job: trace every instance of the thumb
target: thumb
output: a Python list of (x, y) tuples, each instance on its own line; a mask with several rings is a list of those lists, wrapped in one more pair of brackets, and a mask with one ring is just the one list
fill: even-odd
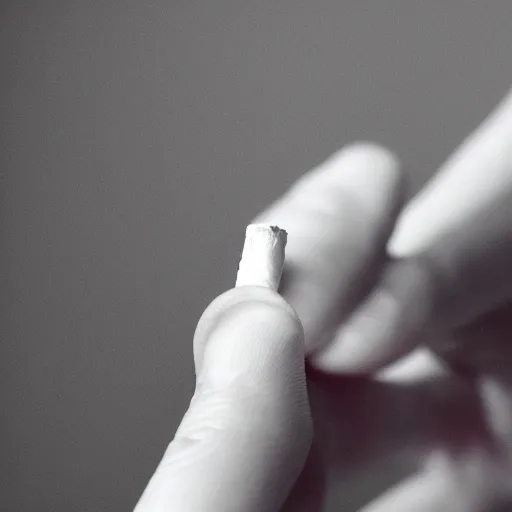
[(280, 295), (265, 287), (245, 286), (230, 290), (213, 301), (204, 312), (198, 324), (194, 338), (194, 354), (197, 377), (195, 394), (174, 438), (136, 507), (136, 512), (158, 512), (181, 510), (192, 512), (222, 511), (226, 512), (251, 511), (277, 512), (285, 501), (307, 458), (312, 440), (312, 425), (305, 378), (303, 329), (297, 315)]

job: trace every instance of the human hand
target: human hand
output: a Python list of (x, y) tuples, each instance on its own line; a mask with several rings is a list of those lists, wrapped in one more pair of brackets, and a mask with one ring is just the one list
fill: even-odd
[[(198, 377), (195, 394), (182, 423), (136, 508), (136, 512), (177, 510), (198, 511), (270, 511), (285, 510), (293, 512), (320, 510), (325, 497), (327, 466), (350, 471), (364, 459), (370, 464), (374, 457), (364, 451), (368, 440), (356, 435), (367, 430), (366, 407), (353, 407), (362, 395), (370, 408), (385, 396), (387, 391), (375, 386), (341, 384), (346, 405), (340, 399), (340, 381), (335, 379), (321, 382), (316, 374), (310, 387), (320, 433), (324, 434), (326, 425), (333, 427), (323, 441), (320, 436), (311, 450), (312, 427), (304, 364), (305, 347), (302, 327), (295, 312), (280, 295), (262, 287), (244, 287), (230, 290), (213, 301), (200, 318), (194, 338), (194, 358)], [(380, 254), (398, 205), (400, 178), (393, 157), (384, 150), (373, 146), (361, 146), (346, 150), (306, 177), (265, 214), (295, 218), (296, 224), (290, 224), (297, 238), (288, 241), (294, 276), (288, 264), (282, 290), (290, 300), (305, 299), (303, 307), (314, 310), (308, 324), (325, 322), (322, 307), (333, 307), (322, 281), (317, 279), (317, 270), (330, 272), (342, 294), (348, 290), (352, 296), (362, 279), (353, 280), (353, 272), (376, 265), (375, 252)], [(324, 223), (326, 210), (318, 214), (299, 198), (314, 198), (315, 190), (322, 195), (331, 192), (331, 206), (342, 210), (333, 210), (332, 222)], [(346, 244), (345, 255), (336, 264), (328, 258), (337, 255), (328, 248), (341, 240)], [(393, 412), (411, 402), (410, 395), (398, 392)], [(238, 322), (228, 320), (232, 310), (239, 310)], [(324, 453), (332, 449), (336, 456), (324, 462)], [(359, 209), (365, 205), (375, 208), (370, 215)], [(376, 188), (368, 187), (368, 180), (379, 179)], [(317, 252), (310, 252), (310, 241), (315, 243)], [(382, 431), (388, 439), (394, 439), (383, 426)], [(345, 413), (349, 421), (348, 429), (343, 423)], [(337, 228), (346, 231), (341, 238)], [(320, 203), (327, 207), (327, 196)], [(361, 219), (355, 226), (352, 218)], [(296, 285), (294, 297), (292, 283)]]
[[(220, 441), (206, 464), (200, 459), (214, 414), (208, 414), (208, 400), (194, 398), (186, 418), (187, 430), (197, 430), (195, 446), (199, 457), (180, 456), (180, 443), (173, 442), (139, 504), (137, 511), (180, 509), (187, 510), (273, 510), (292, 488), (284, 510), (320, 510), (326, 488), (325, 473), (344, 478), (355, 472), (362, 472), (403, 452), (413, 454), (419, 462), (430, 461), (423, 470), (371, 506), (371, 511), (432, 510), (481, 510), (488, 502), (489, 480), (497, 480), (485, 457), (476, 456), (468, 447), (481, 449), (487, 441), (487, 426), (480, 410), (481, 393), (456, 372), (444, 375), (437, 381), (401, 383), (339, 377), (324, 370), (362, 371), (376, 367), (375, 358), (359, 357), (355, 364), (333, 357), (333, 350), (364, 301), (366, 294), (379, 289), (379, 273), (389, 262), (384, 249), (403, 198), (403, 181), (394, 157), (382, 149), (363, 145), (343, 151), (300, 179), (291, 190), (254, 221), (278, 224), (289, 231), (286, 267), (281, 292), (298, 313), (304, 325), (306, 348), (311, 363), (308, 368), (308, 388), (315, 426), (315, 436), (306, 464), (296, 482), (297, 468), (308, 452), (308, 437), (288, 437), (291, 429), (276, 429), (274, 420), (292, 426), (286, 415), (275, 415), (278, 410), (291, 411), (281, 394), (276, 393), (277, 403), (270, 400), (273, 391), (261, 380), (253, 385), (274, 405), (258, 426), (272, 437), (276, 445), (285, 447), (278, 457), (280, 470), (275, 470), (260, 439), (251, 435), (256, 415), (246, 414), (242, 423), (236, 421), (236, 414), (226, 414)], [(430, 284), (422, 272), (413, 273), (412, 290), (420, 294), (417, 311), (429, 311)], [(228, 475), (225, 479), (211, 468), (219, 464), (224, 447), (230, 447), (230, 465), (221, 469)], [(240, 444), (230, 443), (230, 422), (248, 434)], [(277, 364), (269, 359), (278, 374), (287, 375), (286, 357)], [(236, 411), (243, 401), (234, 400), (232, 392), (224, 410)], [(229, 291), (212, 303), (205, 313), (226, 295), (249, 293), (248, 289)], [(205, 481), (206, 491), (203, 503), (195, 490)], [(251, 475), (266, 488), (239, 485), (244, 481), (252, 483)], [(271, 381), (282, 391), (287, 388), (284, 380), (277, 378)], [(455, 448), (464, 455), (454, 463), (451, 455)], [(175, 476), (180, 463), (192, 469)], [(196, 367), (200, 359), (196, 341), (199, 325), (194, 342)], [(382, 345), (398, 345), (392, 335)], [(270, 346), (282, 346), (282, 339), (271, 341)], [(256, 346), (244, 333), (248, 348)], [(195, 467), (205, 468), (199, 476), (195, 475)], [(297, 424), (308, 424), (303, 415)]]
[[(387, 382), (413, 378), (425, 378), (443, 370), (445, 402), (441, 409), (447, 421), (436, 427), (441, 438), (451, 433), (452, 439), (436, 440), (420, 457), (429, 463), (429, 469), (376, 504), (374, 510), (416, 509), (419, 495), (427, 504), (425, 509), (484, 510), (494, 498), (510, 497), (512, 469), (512, 296), (512, 165), (512, 98), (511, 94), (440, 170), (437, 177), (406, 208), (388, 245), (390, 255), (371, 266), (363, 257), (359, 267), (351, 271), (352, 275), (373, 268), (381, 273), (377, 279), (370, 274), (370, 290), (354, 309), (352, 300), (341, 301), (342, 305), (331, 317), (326, 307), (323, 320), (316, 324), (308, 318), (311, 309), (305, 292), (287, 297), (304, 322), (309, 358), (315, 369), (336, 374), (375, 372), (421, 344), (426, 348), (380, 375)], [(279, 222), (287, 227), (291, 240), (296, 240), (301, 227), (294, 229), (275, 213), (257, 220)], [(301, 260), (304, 250), (288, 247), (287, 262), (293, 268), (295, 260)], [(319, 211), (324, 211), (323, 195), (312, 193), (306, 200)], [(331, 270), (333, 288), (341, 284), (347, 298), (351, 285)], [(460, 406), (465, 403), (467, 417), (463, 426)], [(326, 251), (335, 254), (340, 237)], [(330, 281), (322, 275), (325, 265), (318, 271), (319, 281)], [(454, 482), (452, 488), (431, 482)], [(315, 238), (307, 236), (310, 248), (315, 246)], [(330, 225), (346, 234), (337, 224), (333, 220)], [(353, 234), (346, 239), (347, 246), (352, 244)], [(358, 288), (360, 280), (352, 280), (353, 287)], [(312, 400), (314, 418), (319, 417)]]
[[(512, 93), (510, 93), (489, 117), (461, 146), (440, 170), (437, 176), (406, 207), (388, 244), (389, 258), (378, 281), (322, 352), (312, 356), (317, 367), (334, 372), (351, 373), (374, 372), (420, 346), (415, 353), (424, 357), (423, 372), (435, 372), (436, 361), (442, 362), (452, 375), (460, 375), (473, 388), (475, 412), (480, 407), (480, 420), (487, 440), (473, 441), (463, 450), (470, 460), (463, 461), (449, 453), (453, 475), (473, 471), (473, 487), (479, 487), (482, 502), (490, 501), (488, 494), (510, 500), (512, 476), (512, 141)], [(414, 356), (402, 360), (383, 374), (389, 376), (406, 376), (418, 371)]]
[[(303, 328), (295, 312), (279, 294), (263, 287), (244, 286), (230, 290), (214, 300), (201, 316), (194, 338), (194, 356), (197, 378), (196, 390), (190, 406), (176, 434), (136, 508), (136, 512), (177, 510), (198, 511), (269, 511), (288, 510), (294, 512), (320, 510), (325, 492), (324, 465), (317, 447), (311, 450), (312, 426), (305, 371), (305, 348)], [(380, 235), (382, 214), (395, 209), (395, 189), (399, 181), (393, 157), (383, 150), (372, 146), (362, 146), (347, 150), (330, 161), (327, 172), (312, 171), (313, 180), (297, 186), (309, 195), (320, 184), (324, 194), (325, 176), (340, 180), (341, 186), (331, 199), (350, 199), (341, 215), (335, 213), (334, 226), (346, 225), (355, 245), (345, 261), (351, 265), (340, 264), (345, 281), (351, 278), (351, 271), (364, 252), (370, 265), (375, 248), (386, 239)], [(303, 235), (318, 235), (318, 214), (295, 202), (292, 190), (277, 207), (266, 211), (294, 216), (301, 211)], [(378, 208), (370, 217), (363, 215), (357, 229), (353, 230), (352, 217), (358, 214), (361, 200)], [(298, 251), (305, 257), (295, 270), (316, 278), (307, 246)], [(381, 181), (375, 189), (368, 189), (366, 182), (377, 174)], [(287, 289), (292, 281), (301, 285), (301, 275), (292, 280), (287, 266)], [(309, 299), (324, 299), (318, 286)], [(338, 233), (331, 230), (329, 243), (339, 240)], [(339, 272), (330, 261), (328, 270)], [(370, 190), (374, 197), (360, 197)], [(293, 255), (297, 248), (296, 241), (291, 244)], [(239, 316), (233, 318), (230, 312), (238, 310)], [(317, 249), (325, 253), (321, 242)]]
[[(290, 234), (283, 293), (304, 323), (308, 357), (322, 383), (319, 390), (309, 372), (309, 386), (316, 431), (325, 430), (320, 444), (329, 446), (330, 471), (347, 472), (347, 460), (364, 461), (364, 451), (352, 435), (352, 444), (341, 454), (341, 423), (334, 420), (336, 406), (360, 434), (361, 389), (354, 388), (355, 408), (347, 407), (347, 384), (336, 391), (334, 374), (375, 372), (421, 344), (428, 347), (379, 376), (390, 385), (402, 380), (400, 388), (381, 388), (381, 403), (386, 403), (384, 413), (375, 400), (380, 393), (368, 383), (364, 393), (368, 419), (389, 418), (392, 410), (400, 412), (409, 429), (400, 448), (398, 431), (392, 424), (365, 435), (387, 452), (406, 450), (409, 437), (423, 471), (371, 506), (371, 511), (416, 509), (420, 500), (427, 510), (487, 510), (493, 501), (510, 499), (512, 467), (512, 269), (512, 145), (512, 98), (511, 94), (443, 167), (430, 185), (407, 206), (388, 245), (388, 256), (381, 251), (394, 212), (400, 205), (400, 177), (384, 159), (373, 161), (366, 173), (347, 157), (331, 159), (299, 181), (285, 197), (255, 221), (283, 224)], [(428, 378), (428, 382), (414, 385), (421, 413), (413, 399), (404, 401), (404, 380)], [(360, 212), (352, 206), (352, 212), (370, 238), (365, 239), (347, 219), (354, 197)], [(369, 174), (368, 187), (380, 192), (377, 200), (362, 184), (357, 189), (355, 174), (361, 183)], [(331, 405), (319, 408), (317, 402)], [(340, 458), (332, 464), (338, 450)]]
[[(338, 342), (346, 324), (363, 301), (376, 287), (389, 259), (385, 251), (386, 243), (403, 200), (403, 179), (396, 160), (389, 152), (372, 145), (358, 145), (343, 150), (303, 177), (280, 199), (253, 221), (285, 226), (289, 234), (289, 239), (281, 292), (298, 313), (304, 325), (308, 358), (308, 387), (315, 428), (312, 453), (316, 453), (316, 466), (306, 465), (309, 475), (302, 487), (322, 485), (326, 473), (330, 484), (337, 481), (353, 481), (354, 475), (369, 473), (377, 466), (386, 468), (399, 457), (405, 455), (416, 462), (420, 472), (370, 505), (372, 511), (402, 510), (477, 511), (488, 505), (488, 490), (499, 480), (486, 459), (478, 456), (488, 441), (485, 421), (481, 414), (479, 397), (470, 382), (456, 372), (444, 372), (436, 379), (421, 380), (419, 372), (404, 380), (404, 372), (385, 382), (359, 378), (347, 379), (331, 368), (322, 367), (323, 357)], [(423, 282), (417, 281), (420, 293), (425, 293)], [(453, 461), (453, 453), (460, 453), (460, 460)]]
[[(512, 91), (501, 104), (461, 146), (420, 193), (407, 204), (388, 243), (389, 258), (372, 290), (343, 324), (336, 337), (322, 346), (322, 353), (315, 356), (315, 365), (325, 370), (348, 373), (372, 372), (396, 360), (421, 344), (433, 344), (444, 351), (446, 334), (462, 328), (465, 336), (470, 334), (467, 328), (485, 316), (509, 306), (512, 294)], [(487, 343), (491, 353), (503, 354), (503, 346), (498, 352)], [(481, 366), (483, 347), (480, 343), (478, 360)], [(465, 344), (464, 360), (470, 355)], [(473, 325), (472, 336), (476, 335), (477, 325)]]

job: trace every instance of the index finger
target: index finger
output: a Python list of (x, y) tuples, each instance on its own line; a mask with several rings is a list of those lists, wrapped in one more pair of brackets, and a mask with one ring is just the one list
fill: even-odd
[(297, 313), (304, 325), (307, 354), (317, 351), (328, 343), (329, 337), (376, 281), (376, 277), (385, 257), (385, 247), (403, 202), (404, 182), (396, 157), (388, 150), (375, 144), (359, 143), (343, 149), (303, 176), (280, 198), (266, 210), (256, 217), (253, 223), (267, 223), (282, 226), (288, 233), (286, 258), (280, 291)]

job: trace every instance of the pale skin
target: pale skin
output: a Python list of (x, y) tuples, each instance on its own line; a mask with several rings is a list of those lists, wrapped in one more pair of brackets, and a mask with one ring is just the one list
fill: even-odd
[(194, 357), (198, 380), (190, 408), (136, 508), (136, 512), (162, 512), (182, 510), (189, 512), (320, 512), (330, 484), (406, 454), (417, 463), (418, 472), (369, 502), (363, 512), (476, 512), (491, 511), (495, 501), (512, 496), (512, 326), (512, 93), (452, 156), (423, 191), (404, 206), (404, 179), (395, 155), (371, 143), (348, 147), (299, 179), (294, 186), (252, 222), (278, 225), (288, 231), (285, 269), (279, 293), (255, 285), (231, 289), (214, 300), (203, 313), (194, 336)]

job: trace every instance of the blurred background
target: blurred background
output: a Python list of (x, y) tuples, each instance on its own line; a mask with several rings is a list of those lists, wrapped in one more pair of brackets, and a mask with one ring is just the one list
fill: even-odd
[[(0, 157), (2, 262), (1, 307), (1, 511), (50, 512), (63, 510), (120, 512), (133, 509), (188, 405), (194, 386), (192, 335), (202, 311), (214, 297), (233, 286), (246, 223), (301, 175), (345, 144), (363, 139), (387, 145), (399, 154), (410, 177), (411, 194), (418, 190), (466, 135), (478, 125), (507, 91), (512, 81), (512, 14), (509, 0), (483, 2), (399, 0), (166, 1), (80, 2), (3, 1), (0, 8)], [(330, 510), (353, 512), (390, 479), (391, 471), (377, 468), (375, 473), (343, 484), (331, 498)]]

